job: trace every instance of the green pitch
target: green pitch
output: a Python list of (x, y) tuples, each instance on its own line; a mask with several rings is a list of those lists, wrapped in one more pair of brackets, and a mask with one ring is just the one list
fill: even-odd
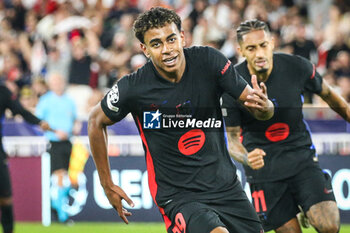
[[(79, 222), (71, 226), (67, 226), (55, 223), (48, 227), (44, 227), (39, 223), (16, 223), (15, 232), (22, 233), (85, 233), (166, 233), (165, 229), (165, 225), (162, 223), (131, 223), (128, 225), (120, 223), (99, 223), (95, 222), (91, 223), (83, 222)], [(340, 233), (350, 233), (350, 225), (345, 225), (343, 224), (341, 228)], [(316, 231), (312, 229), (303, 229), (303, 233), (316, 233)]]

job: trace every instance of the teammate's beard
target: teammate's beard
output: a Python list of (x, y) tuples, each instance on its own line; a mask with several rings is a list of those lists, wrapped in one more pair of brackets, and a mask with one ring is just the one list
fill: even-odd
[(267, 73), (268, 69), (267, 68), (263, 68), (259, 70), (257, 70), (257, 73), (262, 74)]

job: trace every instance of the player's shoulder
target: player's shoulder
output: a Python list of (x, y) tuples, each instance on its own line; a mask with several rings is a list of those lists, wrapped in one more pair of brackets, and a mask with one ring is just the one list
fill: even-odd
[(133, 86), (134, 87), (138, 85), (142, 85), (142, 83), (148, 80), (150, 80), (150, 76), (154, 76), (155, 74), (152, 68), (152, 65), (150, 60), (146, 62), (147, 63), (135, 71), (129, 74), (125, 75), (120, 79), (117, 82), (117, 83), (129, 86)]
[(294, 65), (299, 66), (297, 65), (302, 65), (310, 63), (307, 59), (302, 57), (298, 55), (288, 54), (287, 53), (275, 52), (273, 55), (274, 60), (276, 61), (278, 65), (290, 65), (288, 66)]
[(245, 59), (241, 61), (240, 61), (234, 65), (235, 68), (238, 72), (243, 73), (243, 70), (244, 72), (247, 68), (247, 60)]
[(207, 57), (214, 56), (220, 54), (221, 54), (220, 51), (212, 47), (208, 46), (192, 46), (188, 48), (185, 48), (184, 50), (186, 55), (187, 54), (191, 57), (201, 58), (202, 59)]

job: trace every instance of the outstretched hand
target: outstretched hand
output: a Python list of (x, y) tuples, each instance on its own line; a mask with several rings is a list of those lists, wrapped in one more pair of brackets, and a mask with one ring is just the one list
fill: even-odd
[(263, 158), (266, 154), (262, 149), (256, 148), (254, 150), (248, 153), (247, 160), (248, 164), (252, 169), (257, 170), (263, 167), (264, 165), (264, 158)]
[(267, 90), (266, 85), (262, 82), (260, 83), (260, 87), (258, 83), (257, 84), (257, 79), (256, 75), (252, 75), (251, 81), (253, 89), (252, 90), (247, 96), (247, 100), (243, 103), (248, 107), (257, 109), (261, 111), (267, 111), (267, 109), (269, 106), (269, 100), (267, 94)]
[(271, 118), (274, 114), (274, 106), (272, 102), (268, 98), (267, 93), (267, 89), (266, 85), (262, 82), (258, 84), (256, 75), (252, 75), (251, 81), (252, 83), (253, 88), (249, 88), (248, 92), (244, 101), (244, 105), (250, 110), (256, 119), (261, 120), (267, 120)]
[(45, 121), (40, 121), (39, 125), (41, 129), (45, 131), (50, 130), (51, 130), (51, 128), (49, 124)]
[(112, 186), (107, 188), (105, 188), (105, 193), (110, 203), (117, 212), (121, 219), (127, 224), (128, 224), (128, 220), (127, 217), (132, 215), (133, 214), (129, 212), (122, 206), (122, 202), (123, 198), (129, 205), (129, 206), (134, 207), (134, 203), (119, 186), (115, 185)]

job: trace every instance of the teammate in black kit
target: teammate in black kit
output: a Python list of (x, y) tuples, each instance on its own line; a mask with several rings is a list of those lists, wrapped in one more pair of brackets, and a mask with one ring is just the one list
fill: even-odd
[(121, 200), (125, 199), (129, 205), (133, 207), (133, 203), (121, 188), (113, 184), (111, 178), (106, 146), (107, 141), (106, 126), (120, 120), (131, 111), (138, 128), (145, 149), (150, 191), (154, 201), (162, 213), (168, 233), (222, 233), (263, 232), (262, 227), (236, 176), (236, 168), (232, 163), (225, 145), (219, 100), (223, 90), (244, 103), (254, 116), (262, 120), (270, 119), (273, 114), (273, 103), (267, 99), (265, 85), (258, 86), (253, 78), (253, 89), (237, 75), (229, 60), (216, 50), (208, 47), (195, 47), (184, 49), (184, 34), (181, 28), (181, 20), (173, 11), (162, 8), (153, 8), (138, 17), (134, 24), (134, 31), (146, 56), (151, 60), (136, 72), (122, 78), (93, 110), (90, 116), (88, 129), (91, 149), (103, 188), (110, 202), (118, 212), (119, 216), (128, 224), (127, 217), (132, 214), (122, 208)]
[[(3, 233), (12, 233), (14, 226), (14, 222), (12, 200), (12, 193), (6, 153), (5, 152), (2, 143), (2, 123), (0, 123), (0, 200), (1, 218), (1, 222), (3, 229)], [(22, 106), (13, 96), (7, 87), (0, 83), (0, 118), (3, 119), (4, 115), (6, 109), (10, 109), (13, 114), (18, 114), (22, 115), (24, 119), (28, 122), (32, 124), (38, 124), (44, 130), (49, 130), (50, 128), (48, 124), (44, 121), (42, 121), (26, 110)]]
[[(275, 115), (269, 121), (258, 121), (253, 118), (228, 95), (223, 95), (223, 110), (228, 138), (230, 155), (243, 164), (251, 190), (253, 203), (266, 231), (274, 229), (277, 233), (288, 232), (302, 232), (296, 216), (299, 211), (298, 206), (300, 206), (318, 232), (338, 232), (340, 223), (338, 210), (331, 187), (331, 180), (328, 174), (324, 174), (320, 168), (306, 123), (304, 123), (302, 111), (303, 99), (303, 92), (307, 91), (317, 94), (333, 109), (349, 122), (350, 118), (350, 106), (324, 82), (312, 63), (302, 57), (273, 52), (274, 44), (266, 24), (257, 20), (250, 20), (240, 24), (237, 30), (237, 37), (239, 44), (239, 50), (246, 60), (235, 67), (248, 83), (251, 75), (257, 75), (258, 81), (267, 85), (269, 98), (275, 103)], [(240, 141), (240, 126), (242, 128), (243, 146)]]

